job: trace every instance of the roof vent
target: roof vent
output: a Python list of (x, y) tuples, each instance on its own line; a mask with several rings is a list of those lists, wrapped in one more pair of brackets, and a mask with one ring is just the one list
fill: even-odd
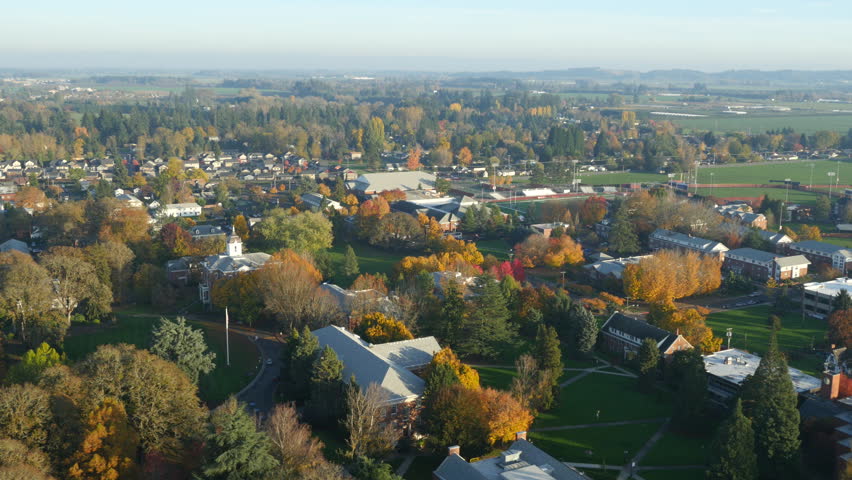
[(517, 450), (508, 450), (502, 453), (503, 464), (510, 464), (519, 461), (521, 455), (521, 451)]
[(731, 365), (733, 360), (732, 357), (728, 356), (726, 356), (724, 360), (724, 364), (727, 365)]

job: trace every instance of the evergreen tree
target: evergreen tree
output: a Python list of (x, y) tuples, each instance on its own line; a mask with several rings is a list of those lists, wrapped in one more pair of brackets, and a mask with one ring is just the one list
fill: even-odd
[(615, 216), (613, 224), (608, 239), (610, 248), (613, 252), (626, 256), (638, 253), (640, 249), (639, 239), (633, 225), (630, 221), (626, 209), (622, 206)]
[(755, 453), (755, 439), (751, 421), (743, 413), (741, 400), (737, 400), (731, 416), (723, 422), (718, 431), (712, 448), (710, 464), (707, 474), (707, 480), (757, 480), (757, 457)]
[(210, 423), (210, 429), (206, 437), (206, 460), (203, 471), (206, 478), (236, 480), (262, 478), (277, 468), (279, 463), (272, 454), (272, 445), (266, 433), (257, 430), (256, 422), (248, 413), (244, 405), (237, 402), (232, 396), (227, 402), (213, 412)]
[(581, 356), (586, 356), (591, 355), (597, 340), (598, 330), (597, 322), (592, 313), (582, 305), (578, 304), (573, 304), (570, 310), (570, 344), (575, 352)]
[(568, 342), (571, 335), (571, 312), (572, 302), (570, 297), (565, 291), (560, 289), (556, 293), (551, 299), (548, 306), (548, 314), (546, 317), (546, 323), (554, 327), (562, 340)]
[(452, 365), (442, 362), (436, 364), (429, 369), (429, 373), (425, 380), (424, 397), (424, 403), (428, 405), (428, 399), (436, 392), (444, 388), (461, 383), (458, 375)]
[(499, 345), (509, 340), (512, 333), (507, 321), (510, 316), (499, 284), (491, 275), (483, 275), (477, 279), (476, 291), (477, 295), (469, 307), (463, 326), (463, 338), (459, 339), (461, 351), (468, 355), (475, 355), (487, 358), (493, 358), (497, 353)]
[(680, 372), (680, 378), (677, 384), (677, 394), (675, 398), (673, 421), (677, 427), (687, 432), (701, 427), (703, 418), (707, 391), (707, 381), (705, 364), (698, 348), (676, 352), (675, 356), (681, 357)]
[(555, 381), (563, 374), (563, 365), (559, 339), (556, 330), (552, 326), (540, 325), (536, 336), (533, 356), (537, 363), (539, 369), (553, 372)]
[(319, 341), (306, 325), (300, 334), (295, 328), (287, 341), (284, 353), (284, 375), (287, 381), (283, 387), (288, 398), (297, 401), (302, 401), (307, 398), (309, 391), (309, 383), (312, 366), (319, 352)]
[(210, 373), (215, 367), (215, 353), (209, 352), (201, 329), (195, 329), (186, 323), (185, 317), (177, 317), (176, 321), (171, 321), (162, 316), (160, 325), (154, 329), (152, 336), (152, 345), (150, 351), (164, 359), (173, 362), (179, 366), (193, 382), (197, 383), (200, 375)]
[(343, 414), (344, 385), (342, 379), (343, 365), (334, 350), (327, 345), (314, 362), (311, 372), (309, 391), (308, 410), (313, 421), (322, 425), (330, 425), (337, 421)]
[(353, 279), (359, 275), (360, 271), (357, 257), (352, 246), (348, 244), (345, 252), (344, 261), (342, 269), (344, 275), (349, 278)]
[(797, 394), (793, 386), (786, 361), (777, 346), (776, 332), (771, 330), (769, 346), (754, 374), (744, 382), (741, 393), (743, 405), (746, 414), (752, 421), (755, 434), (755, 443), (760, 474), (761, 478), (776, 479), (797, 478), (798, 453), (800, 444), (799, 435), (799, 425), (800, 417), (797, 408)]
[(832, 302), (833, 311), (838, 311), (847, 310), (852, 308), (852, 298), (846, 289), (842, 289), (835, 297)]
[(656, 380), (660, 355), (656, 341), (652, 338), (647, 338), (642, 341), (639, 349), (637, 359), (638, 368), (640, 373), (639, 380), (639, 387), (648, 392), (652, 387), (655, 380)]
[(444, 299), (434, 330), (435, 335), (442, 340), (442, 343), (447, 344), (456, 349), (459, 343), (460, 329), (463, 324), (466, 306), (463, 297), (460, 285), (454, 279), (449, 279), (443, 286)]

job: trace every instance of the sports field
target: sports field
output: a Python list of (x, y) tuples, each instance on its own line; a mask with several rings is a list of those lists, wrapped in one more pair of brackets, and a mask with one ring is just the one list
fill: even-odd
[(763, 133), (769, 130), (778, 130), (789, 127), (798, 132), (810, 134), (822, 130), (845, 132), (852, 128), (852, 114), (844, 113), (815, 113), (799, 114), (787, 112), (775, 115), (759, 114), (733, 115), (729, 114), (713, 115), (705, 117), (677, 118), (671, 121), (687, 130), (699, 130), (704, 131), (711, 130), (719, 132), (739, 132)]

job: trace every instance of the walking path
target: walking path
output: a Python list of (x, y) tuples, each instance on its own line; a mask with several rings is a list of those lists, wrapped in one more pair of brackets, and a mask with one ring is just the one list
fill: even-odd
[(584, 424), (547, 427), (532, 429), (529, 431), (536, 432), (555, 431), (577, 429), (585, 428), (608, 427), (615, 426), (662, 422), (668, 420), (667, 416), (659, 418), (653, 418), (634, 420), (630, 420), (610, 422), (594, 423)]
[(407, 454), (403, 462), (397, 469), (395, 473), (400, 476), (404, 476), (407, 472), (416, 457), (416, 456), (412, 454)]
[(622, 469), (617, 478), (617, 480), (626, 480), (638, 470), (638, 466), (641, 460), (660, 439), (669, 427), (671, 419), (667, 419), (663, 424), (637, 453)]

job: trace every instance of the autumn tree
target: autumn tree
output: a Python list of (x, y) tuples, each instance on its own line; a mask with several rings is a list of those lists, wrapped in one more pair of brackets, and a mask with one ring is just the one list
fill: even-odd
[(593, 225), (601, 221), (606, 216), (607, 210), (607, 200), (600, 196), (591, 196), (587, 197), (580, 209), (579, 216), (580, 221), (585, 225)]
[(288, 331), (306, 325), (328, 324), (340, 313), (337, 305), (327, 292), (321, 289), (319, 285), (322, 276), (313, 263), (292, 250), (284, 249), (271, 257), (257, 272), (257, 280), (266, 310), (276, 317), (277, 321)]
[(228, 278), (223, 278), (216, 281), (211, 290), (211, 300), (214, 306), (222, 310), (228, 307), (231, 317), (252, 326), (262, 314), (264, 307), (261, 294), (261, 288), (259, 284), (257, 271), (250, 272), (243, 272)]
[(45, 268), (32, 262), (21, 261), (13, 263), (0, 269), (0, 301), (5, 312), (14, 321), (14, 328), (24, 342), (30, 342), (32, 324), (37, 321), (51, 308), (54, 297), (48, 272)]
[(84, 301), (101, 312), (107, 312), (112, 299), (112, 293), (108, 285), (103, 284), (98, 278), (93, 266), (81, 258), (73, 256), (50, 253), (44, 256), (41, 261), (41, 265), (46, 269), (53, 282), (55, 293), (55, 300), (70, 325), (72, 315), (79, 305)]
[(521, 243), (515, 246), (514, 251), (516, 256), (522, 261), (524, 266), (530, 268), (537, 266), (544, 265), (554, 268), (558, 268), (567, 265), (580, 264), (583, 260), (583, 253), (581, 245), (565, 234), (557, 238), (547, 238), (540, 234), (534, 234), (529, 236)]
[(393, 449), (399, 437), (399, 433), (394, 425), (386, 420), (388, 413), (388, 394), (382, 387), (375, 383), (371, 383), (364, 390), (355, 382), (350, 382), (346, 390), (346, 408), (347, 412), (341, 423), (348, 434), (347, 443), (348, 450), (347, 455), (352, 458), (360, 456), (381, 457)]
[(302, 474), (316, 468), (326, 462), (322, 452), (323, 443), (311, 435), (311, 427), (307, 424), (300, 422), (296, 409), (290, 404), (277, 404), (265, 421), (264, 427), (272, 445), (272, 453), (279, 461), (281, 472), (285, 478), (302, 478)]
[(237, 402), (232, 396), (221, 406), (213, 411), (210, 420), (210, 427), (206, 437), (205, 451), (206, 460), (203, 470), (205, 478), (237, 480), (241, 479), (264, 478), (279, 467), (279, 462), (273, 455), (273, 446), (265, 432), (258, 430), (255, 420), (250, 416), (245, 406)]
[(51, 467), (49, 456), (37, 447), (29, 447), (22, 442), (7, 438), (0, 440), (0, 478), (11, 480), (49, 480), (53, 478), (50, 474)]
[(799, 241), (810, 240), (818, 241), (822, 241), (822, 235), (819, 227), (815, 225), (811, 226), (804, 224), (800, 226), (798, 237)]
[(84, 249), (85, 258), (94, 268), (97, 276), (101, 283), (109, 286), (113, 294), (113, 301), (117, 302), (127, 299), (130, 293), (128, 287), (130, 280), (135, 256), (132, 250), (124, 243), (111, 242), (100, 242), (90, 245)]
[(0, 438), (6, 438), (19, 441), (31, 448), (43, 448), (47, 445), (50, 435), (55, 429), (55, 422), (50, 403), (50, 395), (42, 389), (28, 383), (23, 385), (15, 384), (0, 388)]
[(197, 396), (197, 388), (178, 366), (146, 351), (124, 344), (99, 346), (97, 350), (75, 366), (75, 370), (84, 380), (84, 387), (92, 401), (100, 402), (109, 397), (116, 398), (125, 405), (130, 423), (139, 436), (142, 447), (145, 451), (158, 451), (170, 456), (177, 455), (188, 441), (198, 439), (207, 413)]
[(558, 379), (562, 372), (555, 374), (553, 370), (541, 368), (539, 363), (531, 355), (521, 355), (515, 362), (516, 375), (512, 380), (510, 391), (513, 396), (523, 406), (533, 412), (547, 411), (553, 406), (555, 399), (554, 391), (558, 388)]
[(683, 252), (671, 250), (661, 250), (651, 256), (641, 259), (639, 263), (628, 265), (622, 275), (625, 295), (634, 299), (639, 299), (655, 304), (671, 307), (676, 299), (713, 292), (721, 286), (721, 262), (709, 256), (701, 256), (694, 252)]
[(664, 306), (652, 306), (648, 319), (657, 326), (670, 332), (680, 332), (689, 343), (699, 349), (704, 353), (711, 353), (719, 350), (722, 342), (722, 338), (714, 337), (712, 329), (705, 324), (707, 310), (700, 307), (680, 310)]
[(421, 161), (422, 151), (418, 146), (409, 150), (407, 161), (407, 166), (408, 170), (415, 171), (421, 169)]
[(45, 210), (48, 206), (48, 200), (44, 192), (35, 186), (23, 186), (15, 195), (15, 205), (19, 207), (39, 211)]
[(68, 477), (75, 479), (94, 479), (109, 480), (133, 476), (136, 469), (134, 459), (139, 441), (138, 437), (129, 424), (123, 404), (116, 399), (107, 397), (103, 399), (98, 407), (89, 413), (84, 423), (85, 434), (79, 448), (72, 458), (73, 465), (68, 469)]
[(426, 369), (424, 377), (428, 380), (439, 367), (443, 366), (447, 366), (457, 381), (452, 383), (458, 383), (465, 388), (474, 389), (480, 389), (480, 383), (478, 371), (468, 365), (461, 362), (453, 351), (449, 347), (445, 347), (435, 354)]
[(160, 323), (152, 332), (152, 343), (150, 352), (164, 359), (173, 362), (184, 371), (193, 382), (197, 383), (200, 375), (212, 372), (215, 367), (215, 353), (209, 352), (201, 329), (195, 329), (186, 323), (185, 317), (177, 317), (175, 322), (161, 316)]
[(425, 234), (419, 222), (412, 216), (403, 212), (394, 212), (382, 217), (369, 239), (370, 244), (383, 247), (393, 251), (402, 250), (414, 250), (422, 248), (425, 244), (426, 239)]
[(842, 310), (836, 310), (828, 317), (829, 335), (830, 341), (835, 344), (846, 347), (852, 345), (852, 309), (844, 309)]
[(457, 156), (458, 164), (461, 166), (466, 167), (470, 165), (472, 161), (473, 156), (471, 150), (466, 146), (465, 146), (458, 150)]
[(380, 312), (372, 312), (361, 317), (355, 330), (355, 332), (367, 341), (374, 344), (378, 344), (413, 339), (414, 337), (405, 325), (401, 322)]
[(234, 218), (233, 225), (234, 233), (240, 237), (244, 242), (248, 240), (249, 236), (249, 228), (248, 223), (243, 215), (238, 215)]
[(178, 224), (174, 222), (170, 222), (163, 226), (160, 232), (160, 238), (162, 243), (168, 250), (172, 257), (181, 257), (190, 255), (192, 242), (193, 240), (191, 234)]

